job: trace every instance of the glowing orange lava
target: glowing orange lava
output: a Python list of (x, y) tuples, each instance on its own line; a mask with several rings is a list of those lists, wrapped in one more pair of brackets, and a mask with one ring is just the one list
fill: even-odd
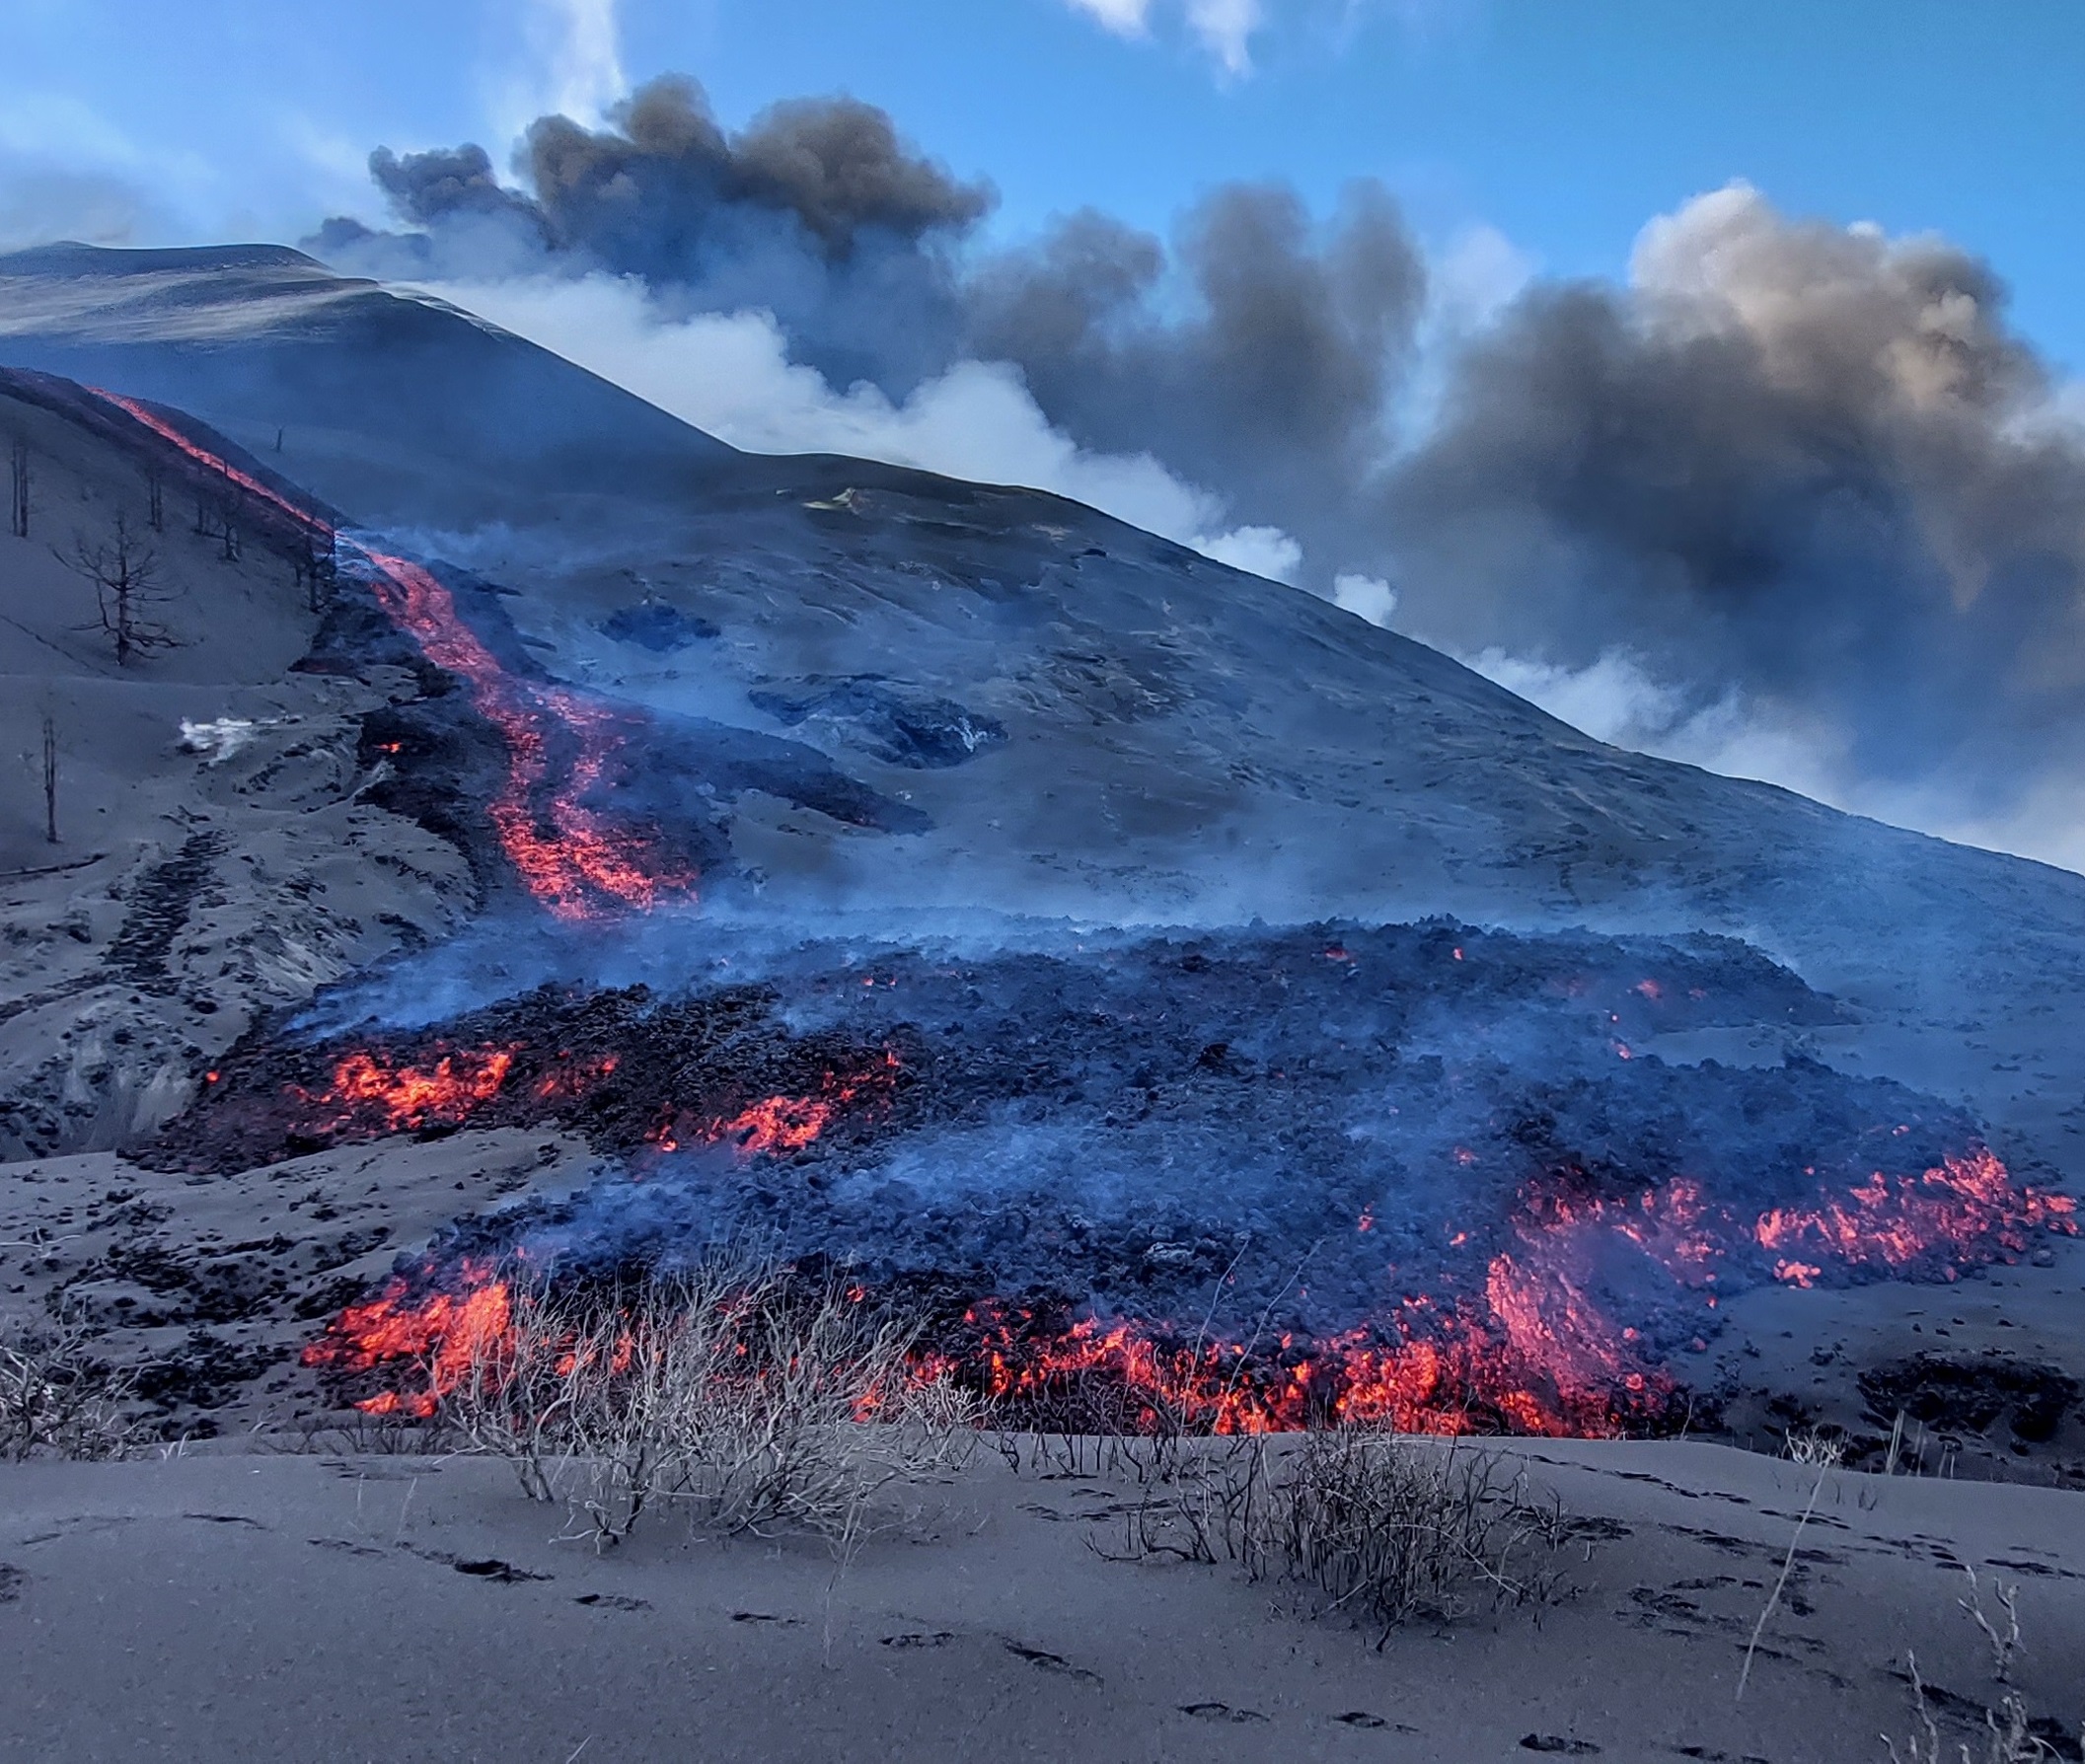
[(259, 479), (192, 442), (164, 418), (139, 402), (91, 386), (89, 392), (125, 411), (138, 422), (174, 446), (200, 467), (224, 478), (240, 490), (268, 504), (306, 529), (333, 537), (329, 523), (288, 499)]
[(410, 1303), (407, 1283), (395, 1278), (377, 1298), (347, 1308), (320, 1340), (309, 1345), (301, 1356), (303, 1364), (342, 1371), (362, 1371), (401, 1361), (420, 1363), (425, 1371), (425, 1387), (413, 1392), (384, 1391), (355, 1405), (365, 1413), (428, 1417), (478, 1360), (504, 1342), (511, 1328), (510, 1294), (506, 1282), (490, 1279), (486, 1268), (467, 1261), (460, 1271), (458, 1291), (434, 1293)]
[(1753, 1230), (1757, 1243), (1768, 1251), (1799, 1252), (1810, 1260), (1785, 1259), (1779, 1280), (1809, 1286), (1822, 1271), (1814, 1263), (1829, 1259), (1851, 1268), (1902, 1269), (1940, 1258), (1951, 1264), (1941, 1270), (1943, 1279), (1956, 1278), (1955, 1262), (1991, 1260), (2026, 1249), (2029, 1232), (2045, 1228), (2075, 1235), (2076, 1203), (2069, 1197), (2015, 1186), (2005, 1166), (1985, 1148), (1951, 1158), (1915, 1177), (1890, 1178), (1880, 1171), (1841, 1199), (1824, 1200), (1814, 1207), (1771, 1210), (1760, 1216)]
[[(1158, 1324), (1087, 1316), (1057, 1329), (1029, 1310), (988, 1299), (972, 1306), (957, 1328), (919, 1357), (919, 1376), (948, 1372), (997, 1400), (1011, 1420), (1098, 1414), (1131, 1431), (1259, 1433), (1340, 1422), (1434, 1433), (1484, 1432), (1595, 1436), (1656, 1425), (1679, 1390), (1633, 1325), (1618, 1324), (1593, 1293), (1616, 1256), (1662, 1271), (1676, 1305), (1714, 1308), (1718, 1281), (1761, 1250), (1797, 1242), (1813, 1260), (1773, 1260), (1772, 1278), (1789, 1281), (1929, 1266), (1946, 1278), (2020, 1253), (2032, 1231), (2076, 1232), (2074, 1202), (2015, 1184), (1998, 1159), (1980, 1147), (1913, 1178), (1876, 1179), (1843, 1201), (1768, 1212), (1746, 1226), (1685, 1178), (1621, 1199), (1594, 1195), (1574, 1176), (1530, 1185), (1510, 1222), (1514, 1245), (1490, 1256), (1479, 1292), (1453, 1299), (1408, 1295), (1372, 1324), (1324, 1339), (1266, 1346), (1205, 1336), (1190, 1343)], [(420, 1367), (419, 1389), (384, 1391), (360, 1404), (370, 1412), (425, 1415), (508, 1326), (508, 1289), (483, 1265), (466, 1262), (442, 1287), (413, 1300), (404, 1280), (342, 1314), (305, 1354), (306, 1364), (360, 1373), (408, 1362)], [(774, 1145), (808, 1127), (811, 1116), (781, 1109)], [(1695, 1324), (1668, 1321), (1667, 1339), (1683, 1340)]]
[(518, 680), (508, 673), (460, 616), (450, 591), (423, 566), (382, 551), (368, 551), (372, 588), (392, 621), (413, 636), (431, 663), (469, 682), (476, 710), (499, 731), (510, 757), (505, 782), (487, 810), (502, 847), (531, 893), (558, 918), (577, 920), (595, 917), (604, 901), (649, 910), (663, 894), (688, 893), (696, 881), (695, 873), (662, 860), (650, 844), (586, 805), (627, 733), (627, 719), (562, 688)]
[(689, 1142), (730, 1145), (740, 1156), (781, 1155), (805, 1148), (818, 1139), (841, 1110), (867, 1092), (886, 1091), (903, 1067), (895, 1053), (886, 1051), (882, 1064), (859, 1076), (844, 1079), (831, 1069), (824, 1073), (819, 1095), (774, 1095), (754, 1102), (731, 1117), (712, 1117), (687, 1128), (678, 1110), (649, 1137), (661, 1151), (672, 1152)]
[(299, 1100), (330, 1113), (333, 1127), (350, 1124), (392, 1132), (414, 1130), (435, 1121), (456, 1126), (500, 1091), (515, 1058), (514, 1048), (489, 1048), (475, 1052), (445, 1054), (430, 1066), (393, 1066), (364, 1051), (345, 1056), (335, 1065), (331, 1088), (318, 1094), (292, 1087)]

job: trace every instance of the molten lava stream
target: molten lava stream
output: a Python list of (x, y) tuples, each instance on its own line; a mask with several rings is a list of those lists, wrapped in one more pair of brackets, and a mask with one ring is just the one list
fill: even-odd
[[(691, 869), (661, 858), (644, 837), (617, 827), (585, 802), (606, 778), (608, 763), (624, 739), (618, 714), (564, 688), (517, 680), (506, 671), (460, 616), (450, 592), (425, 567), (373, 549), (353, 546), (369, 567), (371, 585), (387, 615), (415, 640), (432, 663), (468, 681), (478, 712), (499, 731), (508, 753), (508, 776), (488, 811), (503, 850), (528, 890), (558, 918), (576, 920), (594, 918), (606, 907), (652, 908), (661, 896), (687, 894), (699, 879)], [(328, 522), (184, 435), (140, 402), (90, 388), (200, 466), (332, 542), (336, 536)]]
[(500, 1092), (519, 1048), (508, 1047), (443, 1055), (431, 1066), (393, 1066), (378, 1056), (360, 1050), (336, 1061), (330, 1089), (316, 1094), (293, 1085), (290, 1092), (300, 1101), (328, 1114), (321, 1124), (335, 1130), (351, 1125), (382, 1132), (411, 1131), (433, 1122), (459, 1126), (480, 1106)]
[(259, 498), (307, 529), (334, 538), (334, 531), (328, 522), (224, 460), (197, 445), (141, 403), (99, 388), (87, 388), (94, 395), (125, 411), (128, 415), (186, 455), (193, 463), (226, 479), (247, 494)]
[[(615, 827), (583, 801), (602, 781), (610, 760), (623, 739), (616, 714), (561, 688), (520, 681), (509, 675), (459, 615), (450, 591), (422, 565), (370, 549), (371, 584), (388, 616), (413, 636), (432, 663), (470, 683), (475, 709), (500, 732), (510, 757), (506, 780), (488, 811), (506, 855), (532, 894), (558, 918), (577, 920), (596, 917), (605, 903), (649, 910), (663, 894), (691, 891), (695, 873), (661, 860), (644, 838)], [(555, 748), (577, 747), (560, 783), (553, 783)]]

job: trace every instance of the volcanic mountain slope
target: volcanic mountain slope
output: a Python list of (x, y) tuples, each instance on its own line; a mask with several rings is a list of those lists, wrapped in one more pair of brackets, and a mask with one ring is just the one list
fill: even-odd
[[(1786, 1004), (1646, 1020), (1628, 1111), (1790, 1117), (1754, 1206), (1803, 1208), (1804, 1144), (1938, 1122), (1890, 1155), (1874, 1203), (1983, 1207), (1966, 1267), (2024, 1252), (2032, 1206), (1979, 1161), (1978, 1121), (2021, 1180), (2077, 1171), (2085, 880), (1842, 817), (1795, 796), (1605, 749), (1424, 647), (1055, 498), (842, 460), (742, 457), (463, 315), (333, 277), (291, 253), (128, 256), (68, 251), (8, 260), (0, 359), (90, 373), (108, 392), (17, 375), (6, 411), (31, 470), (31, 541), (0, 541), (12, 628), (67, 660), (60, 687), (128, 706), (129, 745), (91, 750), (112, 784), (87, 806), (136, 845), (131, 871), (19, 877), (15, 1146), (40, 1157), (137, 1141), (199, 1092), (195, 1143), (229, 1158), (305, 1154), (296, 1140), (236, 1153), (209, 1071), (242, 1025), (478, 917), (472, 930), (343, 989), (293, 1038), (271, 1017), (226, 1069), (330, 1121), (341, 1100), (410, 1093), (386, 1127), (452, 1130), (517, 1073), (577, 1108), (552, 1049), (456, 1042), (441, 1026), (554, 981), (577, 1001), (537, 1006), (531, 1033), (560, 1036), (609, 989), (639, 978), (717, 1009), (738, 962), (774, 1022), (775, 1093), (638, 1099), (686, 1106), (633, 1130), (661, 1153), (689, 1132), (756, 1191), (827, 1179), (812, 1140), (841, 1104), (924, 1094), (1011, 989), (1037, 989), (976, 1064), (1008, 1096), (1040, 1072), (1093, 1134), (1142, 1171), (1224, 1159), (1227, 1131), (1282, 1165), (1281, 1090), (1319, 1049), (1335, 1081), (1307, 1106), (1355, 1133), (1369, 1059), (1434, 1058), (1452, 1089), (1468, 1042), (1495, 1030), (1479, 981), (1453, 994), (1454, 1044), (1429, 1052), (1369, 1008), (1309, 1003), (1330, 971), (1424, 991), (1465, 953), (1452, 923), (1372, 951), (1362, 927), (1443, 912), (1537, 933), (1509, 963), (1577, 1003), (1553, 1070), (1489, 1052), (1508, 1081), (1473, 1146), (1498, 1241), (1673, 1195), (1669, 1135), (1617, 1159), (1606, 1105), (1554, 1109), (1560, 1140), (1524, 1106), (1530, 1081), (1603, 1095), (1632, 1052), (1575, 990), (1580, 969), (1626, 990), (1696, 958), (1601, 939), (1591, 954), (1547, 933), (1557, 925), (1737, 934), (1787, 966), (1730, 956)], [(156, 480), (189, 646), (105, 666), (50, 544), (146, 510)], [(835, 944), (823, 974), (774, 979), (774, 953), (812, 934), (901, 953), (889, 1017), (820, 1065), (815, 990), (860, 957)], [(1146, 978), (1095, 982), (1080, 930), (1049, 919), (1176, 930), (1120, 958)], [(295, 1046), (370, 1021), (431, 1044), (343, 1050), (292, 1071)], [(12, 834), (22, 870), (45, 868), (35, 777), (22, 777)], [(1594, 1183), (1516, 1214), (1512, 1183), (1536, 1167)], [(1243, 1026), (1183, 1041), (1134, 1026), (1190, 1006)], [(119, 898), (60, 943), (50, 932), (85, 877)], [(856, 1224), (906, 1201), (864, 1182), (832, 1203)], [(241, 966), (229, 942), (282, 935), (307, 959)], [(1511, 1290), (1490, 1304), (1549, 1330), (1548, 1310)], [(162, 404), (178, 395), (254, 450)], [(181, 717), (242, 726), (179, 742)], [(1865, 1071), (1938, 1096), (1863, 1090)], [(1761, 1248), (1784, 1227), (1730, 1215)], [(970, 1152), (991, 1173), (1016, 1140)]]
[(2047, 1086), (2073, 1100), (2085, 1024), (2085, 883), (2068, 873), (1942, 844), (1830, 812), (1783, 791), (1618, 752), (1580, 735), (1436, 653), (1279, 586), (1243, 575), (1059, 499), (837, 459), (741, 456), (540, 351), (449, 309), (338, 277), (279, 247), (177, 255), (61, 248), (0, 259), (0, 361), (51, 368), (190, 407), (327, 500), (495, 581), (518, 643), (551, 674), (650, 712), (788, 736), (931, 825), (893, 839), (747, 794), (727, 816), (734, 867), (764, 879), (774, 908), (967, 909), (1180, 923), (1422, 916), (1726, 931), (1750, 939), (1856, 1007), (1867, 1029), (1865, 1058), (1951, 1092), (2054, 1147), (2071, 1130), (2037, 1098)]

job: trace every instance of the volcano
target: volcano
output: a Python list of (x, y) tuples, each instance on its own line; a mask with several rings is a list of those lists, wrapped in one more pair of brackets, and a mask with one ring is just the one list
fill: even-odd
[[(1425, 1429), (1592, 1433), (1716, 1426), (1749, 1400), (1735, 1317), (1825, 1297), (1958, 1285), (1998, 1267), (2069, 1269), (2085, 987), (2085, 879), (1844, 816), (1789, 793), (1605, 748), (1421, 645), (1055, 497), (841, 459), (744, 456), (469, 316), (270, 250), (127, 254), (61, 248), (0, 259), (0, 419), (29, 472), (32, 543), (12, 552), (1, 646), (23, 748), (47, 710), (72, 827), (10, 800), (1, 1139), (28, 1173), (105, 1157), (111, 1192), (86, 1255), (34, 1254), (15, 1301), (82, 1305), (112, 1334), (204, 1330), (252, 1375), (295, 1360), (307, 1396), (397, 1410), (434, 1402), (445, 1332), (487, 1327), (514, 1262), (617, 1281), (748, 1234), (929, 1307), (939, 1360), (1040, 1425), (1289, 1428), (1339, 1415)], [(281, 1264), (204, 1301), (168, 1269), (192, 1184), (386, 1178), (390, 1158), (543, 1135), (570, 1149), (433, 1233), (319, 1253), (272, 1209), (235, 1253)], [(81, 628), (49, 545), (122, 514), (154, 536), (180, 644), (120, 668)]]

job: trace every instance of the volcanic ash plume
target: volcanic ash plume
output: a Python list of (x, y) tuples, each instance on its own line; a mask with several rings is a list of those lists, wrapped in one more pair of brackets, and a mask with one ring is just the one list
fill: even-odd
[[(644, 334), (705, 315), (772, 314), (790, 360), (818, 369), (832, 394), (754, 446), (868, 448), (938, 467), (957, 456), (922, 440), (952, 401), (876, 424), (838, 390), (863, 383), (895, 402), (958, 373), (1018, 376), (988, 421), (1040, 427), (1085, 460), (1149, 462), (1257, 544), (1207, 549), (1331, 596), (1340, 580), (1378, 583), (1401, 629), (1469, 657), (1606, 737), (1794, 785), (1874, 814), (2065, 857), (2085, 705), (2085, 444), (2048, 370), (2006, 320), (2004, 287), (1989, 267), (1944, 241), (1786, 219), (1744, 184), (1709, 193), (1645, 227), (1625, 285), (1535, 282), (1476, 331), (1450, 322), (1396, 204), (1378, 184), (1357, 183), (1328, 221), (1280, 184), (1222, 186), (1198, 203), (1166, 243), (1088, 209), (1011, 252), (983, 251), (975, 233), (992, 195), (909, 150), (889, 116), (849, 100), (788, 104), (728, 136), (691, 81), (644, 87), (599, 130), (550, 116), (533, 125), (511, 188), (478, 147), (372, 161), (409, 233), (332, 223), (317, 247), (344, 266), (466, 282), (610, 275), (649, 290)], [(547, 342), (585, 354), (603, 304), (574, 289), (568, 324), (550, 295), (496, 305)], [(680, 409), (663, 376), (676, 351), (632, 346), (596, 364)], [(719, 349), (715, 372), (749, 372), (743, 337), (688, 330)], [(1047, 480), (1107, 501), (1120, 472)], [(1041, 471), (1050, 451), (1031, 438), (999, 450)], [(1122, 510), (1149, 521), (1154, 502), (1122, 490)]]

